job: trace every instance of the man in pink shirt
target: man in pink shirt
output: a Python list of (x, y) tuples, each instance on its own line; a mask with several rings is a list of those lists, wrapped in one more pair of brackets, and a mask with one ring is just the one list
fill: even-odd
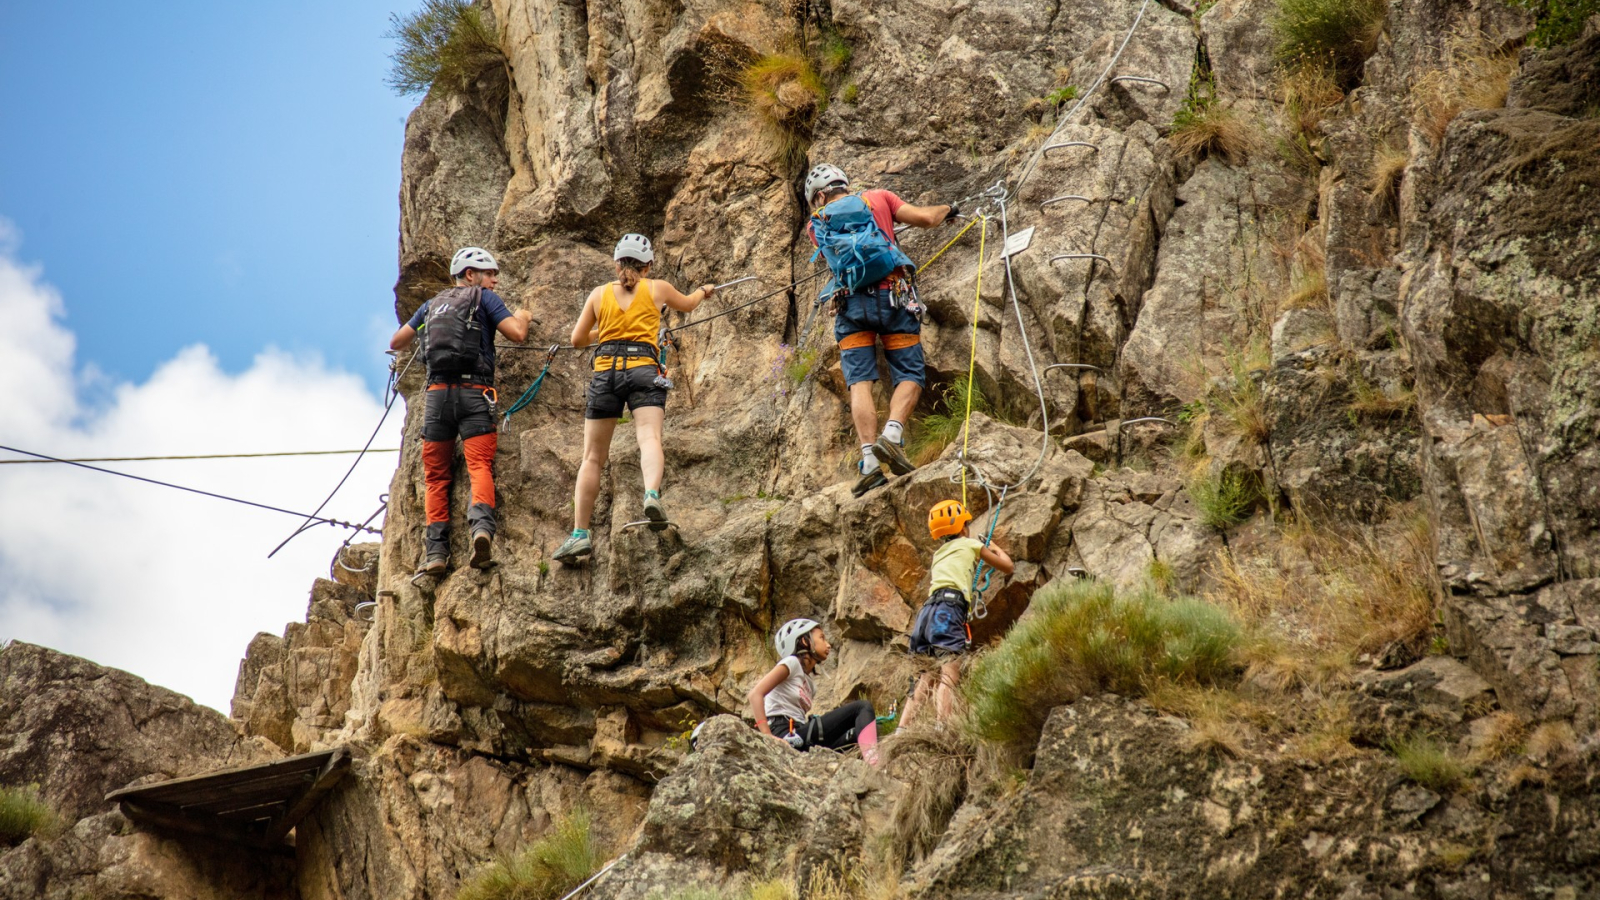
[[(886, 465), (894, 475), (904, 475), (915, 468), (904, 453), (904, 424), (916, 405), (926, 383), (919, 316), (905, 304), (907, 267), (901, 267), (873, 288), (834, 291), (836, 317), (835, 336), (841, 351), (841, 367), (848, 387), (852, 419), (860, 442), (862, 457), (854, 493), (857, 497), (888, 482), (881, 468)], [(859, 195), (870, 209), (875, 222), (891, 244), (895, 244), (894, 223), (926, 228), (942, 225), (958, 213), (953, 205), (918, 207), (906, 203), (890, 190), (865, 190)], [(812, 169), (805, 182), (806, 198), (814, 213), (849, 194), (849, 178), (836, 166), (821, 164)], [(889, 368), (892, 387), (888, 419), (880, 436), (872, 386), (879, 377), (875, 347), (881, 342)], [(808, 228), (814, 244), (818, 236)]]

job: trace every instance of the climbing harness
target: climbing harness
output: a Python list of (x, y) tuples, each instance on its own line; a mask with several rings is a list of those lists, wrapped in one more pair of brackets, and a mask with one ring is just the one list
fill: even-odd
[(557, 344), (550, 347), (543, 367), (540, 373), (523, 393), (503, 415), (500, 427), (502, 432), (506, 430), (511, 416), (515, 413), (529, 406), (535, 399), (562, 345)]

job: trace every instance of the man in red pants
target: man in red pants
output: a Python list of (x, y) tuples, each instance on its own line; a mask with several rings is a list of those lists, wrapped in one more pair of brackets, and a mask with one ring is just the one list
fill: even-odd
[(426, 302), (391, 339), (391, 349), (405, 350), (421, 332), (428, 377), (422, 433), (426, 508), (425, 559), (418, 574), (441, 575), (449, 565), (450, 514), (448, 501), (456, 437), (462, 438), (472, 493), (467, 519), (471, 532), (471, 566), (482, 569), (492, 563), (492, 542), (496, 529), (493, 463), (498, 438), (494, 413), (495, 333), (521, 344), (526, 339), (532, 315), (524, 309), (512, 314), (493, 289), (498, 283), (498, 266), (493, 256), (483, 249), (467, 246), (456, 253), (449, 268), (456, 285)]

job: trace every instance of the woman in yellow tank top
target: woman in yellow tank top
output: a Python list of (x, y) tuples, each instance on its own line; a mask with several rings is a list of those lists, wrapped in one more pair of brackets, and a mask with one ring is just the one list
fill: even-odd
[(608, 459), (610, 441), (625, 405), (631, 411), (637, 431), (645, 493), (644, 512), (656, 531), (666, 527), (667, 519), (659, 494), (664, 474), (662, 435), (667, 385), (661, 383), (657, 342), (662, 306), (689, 313), (713, 293), (713, 285), (703, 285), (686, 297), (665, 281), (647, 278), (654, 254), (647, 237), (627, 233), (614, 250), (618, 280), (593, 289), (572, 332), (572, 345), (581, 348), (597, 342), (594, 370), (586, 401), (583, 458), (576, 479), (574, 532), (553, 555), (556, 560), (569, 565), (593, 553), (589, 530), (594, 503), (599, 491), (601, 472)]

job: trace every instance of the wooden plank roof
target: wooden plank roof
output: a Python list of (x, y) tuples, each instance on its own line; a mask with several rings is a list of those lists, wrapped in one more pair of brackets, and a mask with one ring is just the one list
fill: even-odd
[(141, 826), (205, 835), (269, 849), (287, 847), (285, 840), (291, 830), (344, 775), (351, 764), (347, 748), (341, 748), (305, 754), (265, 764), (221, 770), (207, 774), (120, 789), (106, 795), (106, 800), (117, 802), (125, 816)]

